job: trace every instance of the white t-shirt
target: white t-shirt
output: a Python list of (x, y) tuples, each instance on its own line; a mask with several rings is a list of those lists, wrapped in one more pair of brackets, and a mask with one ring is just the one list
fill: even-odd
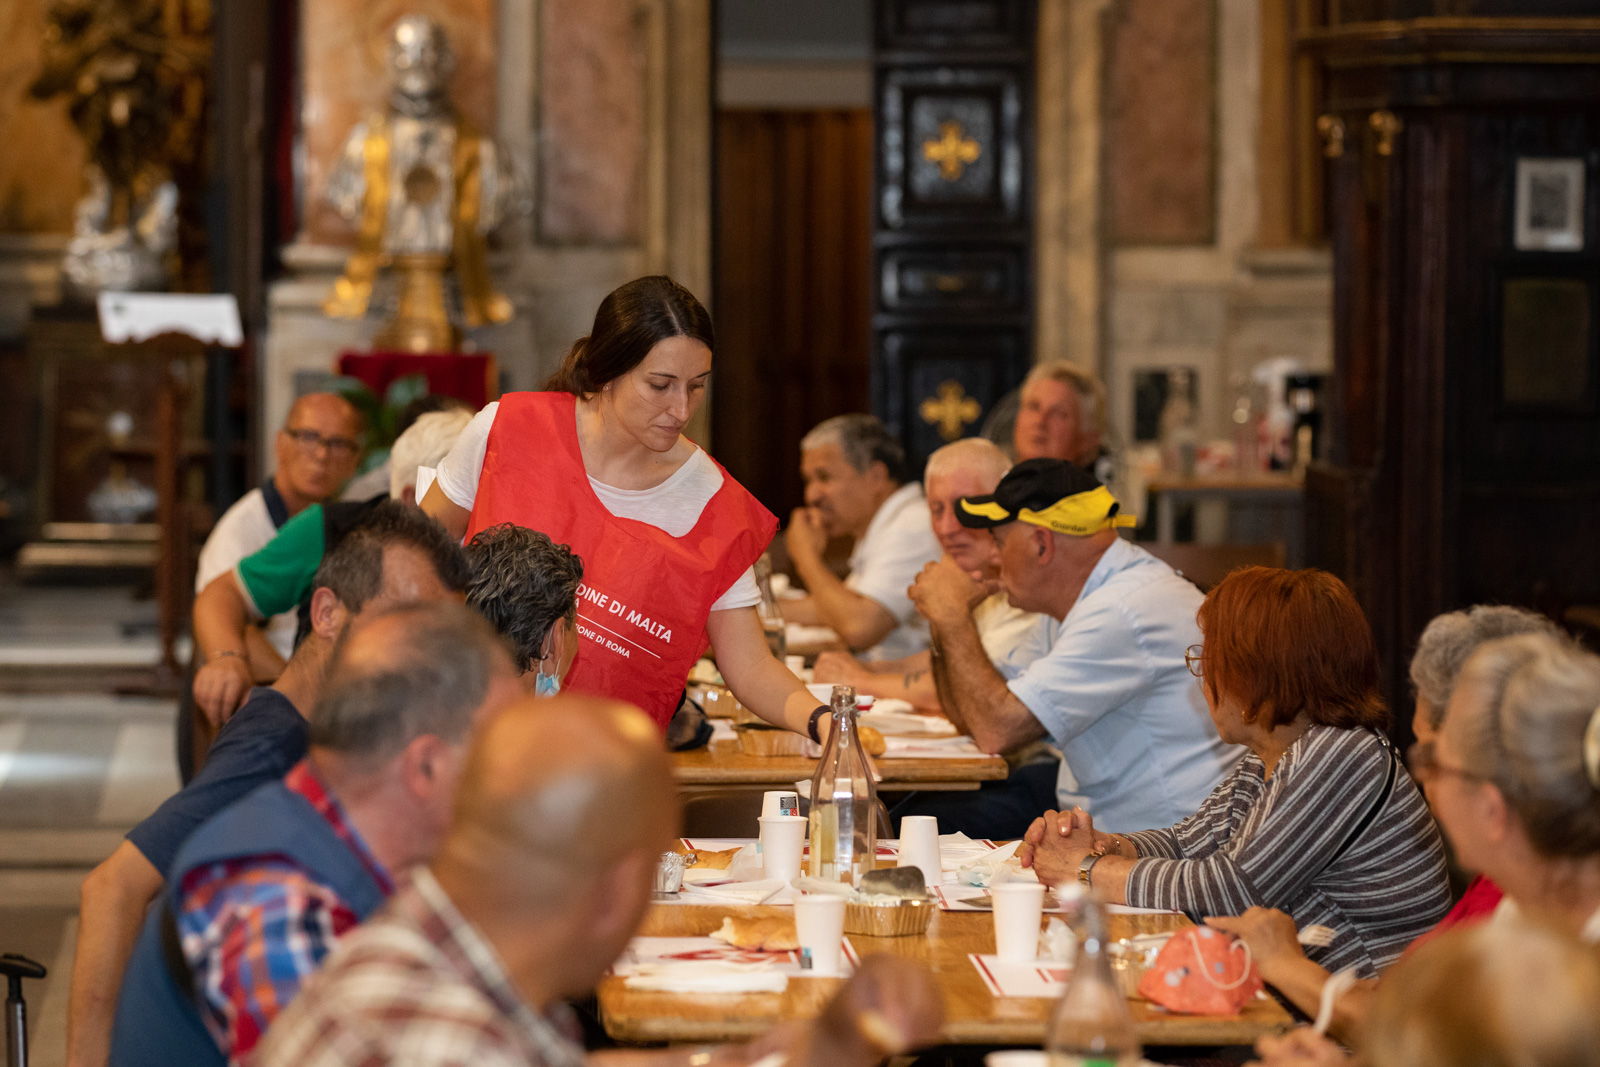
[(932, 531), (930, 516), (920, 483), (907, 483), (888, 497), (876, 512), (850, 558), (850, 572), (844, 583), (850, 590), (876, 601), (895, 618), (897, 625), (881, 642), (861, 655), (865, 661), (896, 660), (926, 650), (929, 640), (927, 622), (916, 612), (907, 591), (924, 566), (942, 556), (942, 549)]
[(996, 592), (977, 605), (972, 612), (972, 618), (985, 652), (995, 667), (1007, 681), (1016, 678), (1035, 660), (1050, 651), (1061, 624), (1048, 615), (1023, 611), (1011, 605), (1004, 592)]
[[(197, 594), (219, 575), (231, 571), (241, 560), (262, 548), (275, 537), (278, 529), (272, 521), (262, 490), (258, 486), (244, 495), (229, 508), (217, 522), (199, 554), (195, 588)], [(298, 625), (297, 611), (289, 611), (273, 617), (265, 624), (265, 635), (270, 643), (286, 660), (292, 654)]]
[[(647, 523), (674, 537), (682, 537), (693, 529), (706, 505), (723, 485), (723, 473), (698, 446), (691, 457), (663, 482), (646, 490), (623, 490), (589, 478), (590, 484), (600, 501), (612, 515)], [(499, 404), (491, 401), (471, 420), (437, 470), (437, 481), (444, 495), (458, 506), (470, 511), (474, 502), (491, 429)], [(745, 608), (760, 604), (760, 592), (752, 570), (747, 569), (712, 606), (710, 610)]]

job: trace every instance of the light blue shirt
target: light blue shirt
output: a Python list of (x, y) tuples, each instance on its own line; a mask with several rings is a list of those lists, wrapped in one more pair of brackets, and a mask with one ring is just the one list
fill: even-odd
[(1185, 667), (1184, 650), (1202, 640), (1195, 616), (1203, 597), (1195, 586), (1141, 548), (1119, 539), (1102, 555), (1048, 651), (1007, 684), (1045, 728), (1064, 755), (1057, 802), (1082, 805), (1093, 815), (1097, 829), (1119, 832), (1168, 827), (1191, 815), (1244, 755), (1244, 748), (1224, 744), (1216, 733), (1198, 682)]

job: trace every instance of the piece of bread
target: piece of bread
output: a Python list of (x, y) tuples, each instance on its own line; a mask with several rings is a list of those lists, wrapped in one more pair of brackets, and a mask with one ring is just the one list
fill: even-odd
[(695, 861), (689, 865), (690, 869), (727, 870), (736, 855), (740, 852), (742, 848), (738, 847), (720, 851), (700, 849), (693, 852), (696, 857)]
[(884, 737), (878, 730), (871, 727), (862, 726), (857, 729), (863, 749), (871, 757), (882, 756), (886, 751), (886, 743)]
[(728, 916), (724, 920), (723, 925), (709, 936), (738, 948), (765, 951), (793, 951), (800, 948), (794, 920), (779, 917), (749, 918)]

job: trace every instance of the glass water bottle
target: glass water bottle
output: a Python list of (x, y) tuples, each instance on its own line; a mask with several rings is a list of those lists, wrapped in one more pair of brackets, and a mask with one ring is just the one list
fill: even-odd
[(1085, 896), (1074, 965), (1065, 990), (1052, 1015), (1047, 1034), (1046, 1048), (1050, 1057), (1050, 1067), (1136, 1067), (1143, 1055), (1128, 1009), (1107, 954), (1107, 921), (1103, 909), (1091, 898)]
[(753, 566), (760, 596), (758, 611), (766, 639), (774, 658), (780, 662), (784, 661), (787, 653), (785, 623), (778, 601), (771, 587), (772, 562), (769, 554), (764, 553)]
[(807, 873), (813, 877), (856, 884), (862, 874), (875, 868), (877, 800), (873, 775), (857, 731), (854, 687), (834, 685), (831, 696), (832, 728), (827, 738), (811, 784), (811, 803), (809, 821), (810, 846)]

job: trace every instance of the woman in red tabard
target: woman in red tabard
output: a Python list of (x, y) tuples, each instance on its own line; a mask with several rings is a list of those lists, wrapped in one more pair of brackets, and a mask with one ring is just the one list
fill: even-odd
[(644, 708), (664, 728), (678, 705), (688, 671), (710, 642), (722, 674), (741, 703), (771, 723), (816, 736), (818, 704), (796, 677), (770, 654), (756, 608), (761, 599), (750, 567), (765, 550), (777, 526), (775, 517), (682, 432), (704, 399), (715, 340), (709, 315), (692, 294), (666, 277), (639, 278), (611, 292), (600, 305), (590, 335), (578, 341), (544, 392), (509, 393), (477, 415), (443, 463), (421, 506), (460, 538), (506, 521), (540, 531), (575, 550), (585, 565), (578, 603), (579, 654), (564, 684), (570, 689), (627, 700)]

